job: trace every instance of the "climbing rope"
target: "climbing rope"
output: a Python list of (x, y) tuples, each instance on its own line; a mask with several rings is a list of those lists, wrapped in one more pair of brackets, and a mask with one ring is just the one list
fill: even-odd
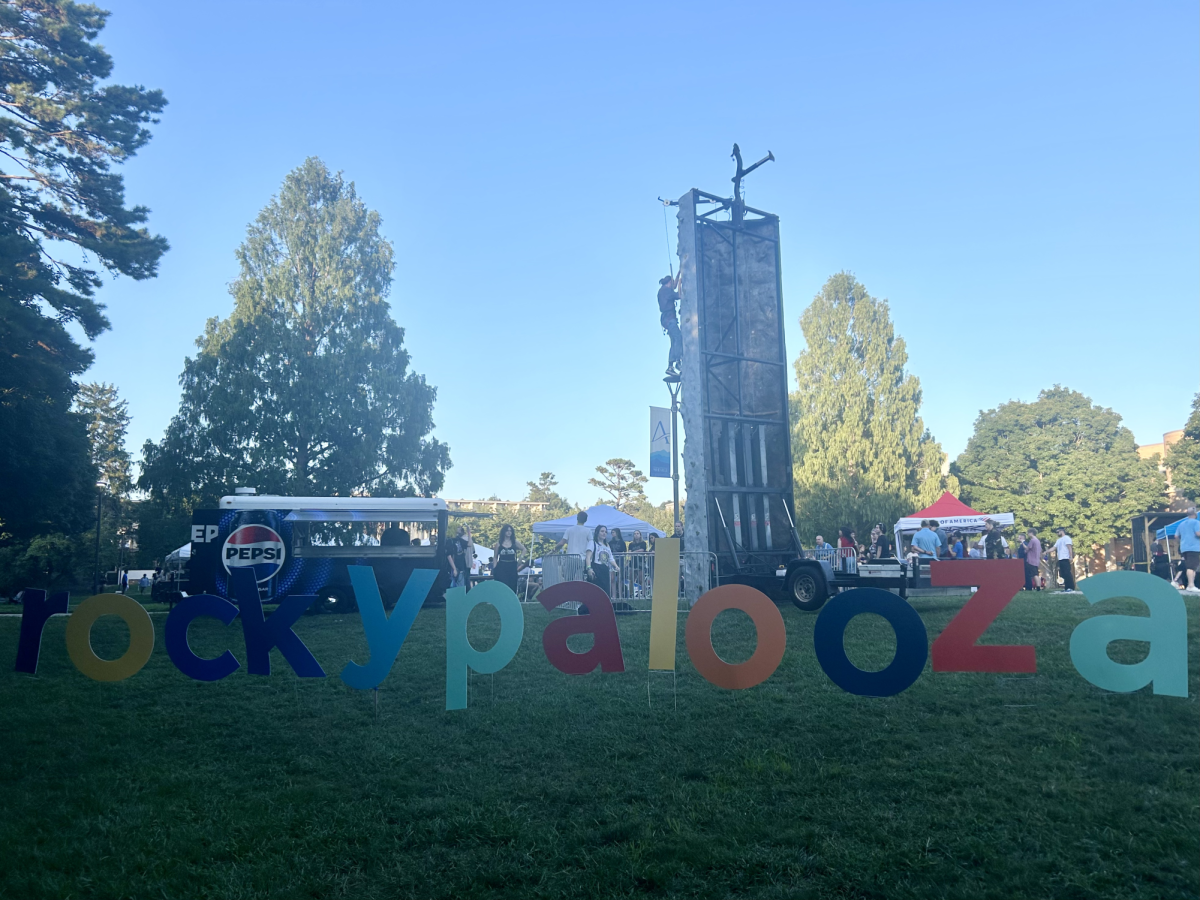
[(670, 203), (663, 201), (664, 225), (664, 232), (666, 240), (666, 249), (668, 260), (670, 274), (673, 280), (674, 275), (673, 270), (673, 261), (671, 253), (667, 209)]

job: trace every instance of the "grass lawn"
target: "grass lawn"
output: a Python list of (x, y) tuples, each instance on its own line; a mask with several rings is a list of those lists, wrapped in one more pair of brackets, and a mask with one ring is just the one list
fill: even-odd
[[(1200, 883), (1200, 716), (1197, 705), (1199, 615), (1189, 597), (1190, 698), (1106, 694), (1081, 679), (1069, 660), (1068, 637), (1077, 621), (1096, 612), (1083, 598), (1020, 594), (985, 636), (988, 643), (1033, 643), (1039, 656), (1037, 675), (925, 674), (907, 691), (888, 700), (853, 697), (831, 684), (815, 660), (811, 639), (815, 616), (784, 607), (788, 650), (776, 674), (755, 689), (730, 693), (702, 681), (687, 660), (680, 617), (676, 710), (670, 674), (654, 673), (647, 705), (648, 615), (621, 617), (625, 674), (562, 676), (544, 660), (540, 635), (549, 617), (538, 605), (527, 608), (524, 643), (514, 662), (495, 676), (472, 675), (468, 711), (444, 711), (444, 612), (423, 610), (378, 698), (348, 689), (337, 676), (347, 658), (368, 658), (357, 615), (306, 617), (296, 628), (331, 677), (300, 681), (276, 651), (272, 678), (250, 677), (243, 668), (218, 684), (193, 683), (173, 668), (161, 644), (165, 616), (154, 616), (159, 639), (149, 665), (125, 683), (101, 684), (84, 679), (66, 657), (63, 617), (47, 624), (38, 676), (13, 674), (19, 619), (0, 617), (0, 848), (0, 898), (599, 897), (1114, 898), (1196, 897)], [(882, 668), (895, 646), (883, 620), (861, 615), (846, 632), (849, 657), (863, 668)], [(753, 630), (744, 614), (728, 611), (715, 622), (714, 643), (724, 658), (740, 662), (752, 651)], [(245, 664), (240, 629), (201, 619), (192, 629), (193, 643), (206, 656), (228, 647)], [(914, 599), (933, 640), (960, 606), (962, 599)], [(126, 628), (106, 618), (93, 631), (96, 650), (109, 658), (124, 652)], [(486, 606), (471, 617), (475, 645), (489, 647), (499, 620)], [(1099, 612), (1139, 612), (1133, 601), (1110, 601)], [(1133, 662), (1145, 648), (1123, 643), (1112, 652)]]

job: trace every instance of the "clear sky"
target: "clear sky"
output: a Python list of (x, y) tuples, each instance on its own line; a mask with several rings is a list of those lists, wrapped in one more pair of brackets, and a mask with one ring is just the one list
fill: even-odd
[[(648, 469), (648, 405), (668, 405), (661, 379), (667, 349), (653, 294), (668, 264), (660, 196), (677, 197), (692, 187), (728, 194), (734, 140), (749, 163), (771, 150), (777, 158), (747, 180), (747, 201), (781, 216), (787, 348), (793, 359), (804, 346), (797, 318), (828, 276), (844, 268), (887, 300), (924, 391), (923, 419), (952, 456), (964, 449), (978, 412), (1060, 382), (1119, 412), (1142, 444), (1182, 425), (1200, 381), (1200, 63), (1196, 3), (554, 3), (174, 3), (109, 0), (112, 17), (100, 40), (115, 57), (115, 81), (163, 88), (170, 103), (149, 145), (124, 168), (129, 200), (152, 208), (151, 226), (172, 242), (155, 281), (110, 281), (101, 292), (114, 327), (94, 344), (96, 363), (84, 378), (115, 382), (132, 407), (131, 450), (160, 435), (178, 405), (178, 373), (207, 317), (228, 315), (237, 244), (288, 171), (313, 154), (351, 178), (395, 245), (397, 267), (391, 302), (417, 370), (438, 388), (436, 435), (450, 444), (453, 465), (442, 496), (519, 498), (539, 471), (553, 470), (569, 500), (591, 503), (598, 491), (585, 483), (597, 463), (621, 455)], [(650, 499), (668, 499), (670, 481), (655, 479)]]

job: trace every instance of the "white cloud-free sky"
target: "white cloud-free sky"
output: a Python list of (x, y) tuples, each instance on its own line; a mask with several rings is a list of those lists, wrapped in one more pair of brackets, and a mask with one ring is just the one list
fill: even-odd
[[(598, 492), (585, 484), (595, 465), (616, 455), (648, 467), (648, 405), (668, 405), (661, 377), (666, 351), (653, 294), (668, 264), (660, 196), (677, 197), (692, 187), (728, 194), (734, 140), (749, 163), (771, 150), (778, 159), (747, 179), (747, 201), (781, 215), (787, 347), (793, 359), (804, 346), (797, 317), (831, 273), (848, 269), (890, 306), (924, 390), (924, 420), (951, 455), (963, 450), (979, 411), (1061, 382), (1116, 410), (1144, 444), (1183, 424), (1200, 383), (1199, 8), (1186, 3), (596, 3), (171, 3), (111, 0), (112, 17), (100, 40), (116, 58), (115, 80), (163, 88), (170, 103), (151, 143), (124, 168), (129, 200), (152, 208), (151, 226), (172, 242), (156, 280), (113, 280), (101, 291), (114, 327), (94, 344), (96, 363), (84, 378), (115, 382), (132, 407), (131, 449), (160, 436), (178, 404), (177, 376), (207, 318), (228, 314), (236, 245), (288, 171), (313, 154), (354, 181), (364, 202), (380, 212), (398, 261), (391, 302), (417, 369), (439, 390), (436, 434), (450, 444), (453, 462), (443, 496), (519, 498), (538, 471), (553, 470), (568, 498), (589, 504)], [(670, 481), (652, 481), (651, 499), (668, 499)]]

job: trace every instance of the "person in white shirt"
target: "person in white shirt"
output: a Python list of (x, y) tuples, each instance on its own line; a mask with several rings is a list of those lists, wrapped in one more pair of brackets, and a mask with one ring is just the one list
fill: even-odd
[(617, 569), (612, 552), (608, 544), (608, 535), (606, 526), (598, 525), (594, 531), (592, 540), (588, 542), (585, 560), (585, 571), (588, 581), (599, 586), (610, 597), (612, 593), (610, 579), (611, 573)]
[(556, 551), (561, 552), (565, 544), (567, 554), (577, 556), (582, 563), (586, 556), (588, 543), (592, 538), (592, 531), (586, 527), (587, 515), (586, 511), (580, 511), (577, 515), (577, 524), (566, 529), (563, 537), (558, 543)]
[(1073, 571), (1073, 542), (1062, 527), (1056, 529), (1058, 536), (1053, 548), (1056, 556), (1060, 576), (1063, 580), (1063, 588), (1061, 592), (1068, 593), (1075, 593), (1075, 583)]

